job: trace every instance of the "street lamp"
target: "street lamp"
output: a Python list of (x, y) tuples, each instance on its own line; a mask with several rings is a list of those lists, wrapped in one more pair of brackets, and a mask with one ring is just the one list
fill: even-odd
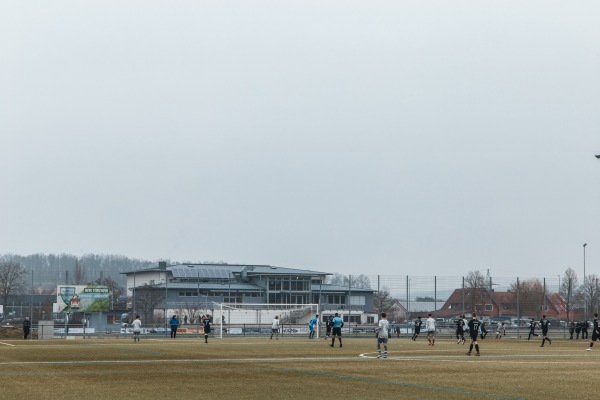
[(583, 282), (585, 296), (584, 299), (584, 313), (585, 321), (587, 321), (587, 305), (588, 307), (587, 301), (587, 297), (586, 276), (586, 270), (585, 272), (586, 266), (586, 256), (585, 252), (587, 244), (588, 243), (584, 243), (583, 246), (583, 269), (584, 273)]

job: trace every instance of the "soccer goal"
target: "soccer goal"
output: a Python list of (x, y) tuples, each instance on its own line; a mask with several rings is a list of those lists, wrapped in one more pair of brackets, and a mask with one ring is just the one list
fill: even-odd
[[(249, 304), (216, 303), (214, 311), (213, 324), (220, 327), (220, 337), (227, 335), (251, 336), (270, 335), (273, 321), (277, 315), (280, 321), (280, 329), (279, 333), (283, 336), (288, 335), (309, 335), (309, 321), (319, 314), (319, 304)], [(319, 336), (320, 320), (315, 327), (317, 339)]]

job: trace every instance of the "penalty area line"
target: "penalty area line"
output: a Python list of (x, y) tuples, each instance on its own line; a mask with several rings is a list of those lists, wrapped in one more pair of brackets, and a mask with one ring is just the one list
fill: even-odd
[(0, 343), (2, 345), (4, 345), (14, 347), (15, 345), (7, 343), (1, 342)]

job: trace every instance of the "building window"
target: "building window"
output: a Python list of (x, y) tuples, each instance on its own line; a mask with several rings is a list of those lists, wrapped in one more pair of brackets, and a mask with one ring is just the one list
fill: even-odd
[(493, 309), (493, 305), (491, 304), (485, 304), (485, 311), (492, 311)]

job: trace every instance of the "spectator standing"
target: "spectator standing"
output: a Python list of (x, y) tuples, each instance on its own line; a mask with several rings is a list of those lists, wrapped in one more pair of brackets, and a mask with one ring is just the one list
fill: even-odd
[(31, 326), (31, 322), (29, 318), (30, 317), (25, 317), (25, 319), (23, 323), (23, 328), (24, 340), (27, 340), (30, 333)]
[(581, 331), (582, 339), (588, 339), (588, 330), (590, 325), (588, 320), (582, 322), (582, 326)]
[(171, 338), (176, 338), (177, 330), (179, 326), (179, 321), (176, 315), (173, 315), (169, 322), (171, 330)]
[(572, 340), (574, 335), (576, 325), (573, 319), (572, 318), (569, 324), (569, 328), (570, 340)]
[(581, 322), (579, 321), (577, 321), (575, 327), (576, 336), (576, 340), (578, 340), (581, 332)]

